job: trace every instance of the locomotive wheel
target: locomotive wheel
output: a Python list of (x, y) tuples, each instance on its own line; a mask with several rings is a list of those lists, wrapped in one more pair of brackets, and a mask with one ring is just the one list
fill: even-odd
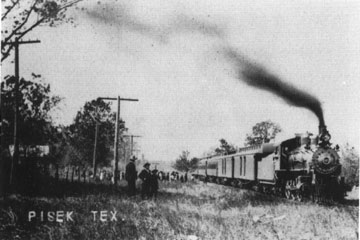
[(276, 196), (277, 195), (277, 191), (276, 187), (271, 187), (271, 194)]
[(235, 180), (231, 181), (231, 185), (232, 187), (236, 187), (237, 186), (237, 182), (238, 181)]
[(290, 200), (296, 200), (297, 199), (297, 195), (293, 193), (290, 189), (286, 189), (285, 192), (285, 197)]
[(304, 199), (304, 192), (302, 190), (298, 190), (296, 193), (296, 200), (300, 202), (302, 202)]
[(292, 188), (292, 182), (288, 181), (287, 182), (285, 188), (285, 197), (288, 199), (295, 199), (295, 197), (293, 191), (291, 190)]
[(290, 189), (285, 189), (285, 197), (288, 199), (292, 199), (292, 194)]
[(258, 192), (263, 193), (264, 193), (264, 189), (262, 185), (260, 184), (259, 183), (257, 190)]
[(313, 194), (313, 202), (316, 203), (320, 203), (321, 202), (320, 191), (319, 193), (318, 189), (316, 189)]
[(253, 189), (257, 192), (263, 193), (261, 192), (263, 192), (261, 184), (257, 183), (257, 184), (253, 186)]
[(276, 195), (282, 197), (284, 196), (284, 188), (280, 187), (276, 187)]

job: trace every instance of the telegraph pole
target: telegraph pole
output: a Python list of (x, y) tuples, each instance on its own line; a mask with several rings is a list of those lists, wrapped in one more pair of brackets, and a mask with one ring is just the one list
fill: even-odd
[[(96, 125), (95, 128), (95, 140), (94, 144), (93, 159), (93, 179), (96, 179), (96, 165), (97, 149), (98, 133), (99, 129), (99, 125), (100, 123), (97, 117), (99, 116), (95, 115), (97, 116), (92, 116), (90, 113), (90, 115), (94, 120)], [(97, 115), (98, 110), (98, 106), (96, 106), (96, 110), (95, 111)]]
[[(133, 150), (134, 152), (133, 147), (134, 141), (133, 143), (133, 138), (137, 137), (141, 137), (143, 136), (133, 135), (123, 135), (126, 137), (130, 137), (130, 158), (133, 154)], [(124, 158), (125, 162), (126, 164), (126, 161)]]
[(108, 98), (110, 97), (104, 98), (100, 98), (100, 99), (117, 101), (117, 110), (115, 127), (115, 131), (114, 150), (114, 165), (115, 163), (114, 170), (114, 183), (116, 186), (118, 179), (118, 147), (119, 129), (120, 111), (120, 102), (123, 101), (140, 101), (137, 99), (122, 98), (119, 96), (116, 98)]
[(40, 43), (40, 40), (35, 40), (21, 41), (17, 38), (16, 37), (15, 42), (11, 42), (3, 43), (5, 45), (10, 45), (14, 46), (15, 50), (15, 84), (14, 88), (15, 96), (15, 101), (14, 105), (15, 109), (14, 118), (14, 137), (13, 135), (14, 141), (14, 149), (10, 173), (10, 186), (13, 182), (14, 174), (16, 167), (17, 162), (18, 164), (19, 152), (18, 130), (19, 103), (18, 99), (19, 95), (19, 79), (20, 81), (19, 72), (19, 45), (22, 44), (27, 44)]
[(114, 149), (114, 160), (115, 164), (114, 173), (114, 185), (117, 185), (118, 177), (118, 145), (119, 129), (120, 111), (120, 96), (118, 96), (117, 99), (117, 112), (116, 117), (115, 132)]
[(96, 164), (97, 148), (98, 134), (99, 128), (99, 124), (100, 123), (96, 122), (95, 133), (95, 141), (94, 145), (93, 160), (93, 178), (96, 179)]

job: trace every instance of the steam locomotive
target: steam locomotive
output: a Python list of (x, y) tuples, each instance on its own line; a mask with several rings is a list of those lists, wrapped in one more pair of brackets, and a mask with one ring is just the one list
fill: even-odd
[(301, 201), (305, 198), (311, 198), (315, 201), (340, 200), (344, 198), (344, 178), (341, 177), (341, 169), (340, 158), (338, 154), (338, 145), (333, 149), (330, 142), (331, 136), (327, 130), (326, 126), (319, 126), (319, 136), (314, 137), (310, 134), (300, 135), (296, 135), (295, 138), (288, 139), (279, 143), (268, 143), (240, 148), (236, 153), (229, 155), (209, 157), (201, 159), (197, 168), (193, 174), (195, 177), (205, 181), (213, 182), (241, 187), (248, 187), (264, 193), (280, 195), (290, 199)]

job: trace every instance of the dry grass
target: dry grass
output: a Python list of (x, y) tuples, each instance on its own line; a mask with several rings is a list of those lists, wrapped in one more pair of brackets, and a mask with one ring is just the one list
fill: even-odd
[[(60, 197), (14, 197), (0, 201), (0, 239), (197, 239), (326, 239), (358, 239), (358, 205), (339, 205), (327, 206), (317, 205), (310, 202), (299, 203), (260, 194), (251, 191), (198, 182), (185, 184), (177, 183), (164, 183), (160, 185), (160, 192), (157, 201), (150, 200), (141, 201), (140, 197), (128, 198), (121, 190), (108, 192), (104, 191), (90, 194), (68, 195)], [(27, 221), (27, 215), (29, 210), (46, 211), (62, 210), (73, 211), (74, 222), (55, 223), (55, 222)], [(102, 211), (100, 210), (117, 211), (117, 221), (102, 222), (98, 220), (93, 221), (91, 210)]]

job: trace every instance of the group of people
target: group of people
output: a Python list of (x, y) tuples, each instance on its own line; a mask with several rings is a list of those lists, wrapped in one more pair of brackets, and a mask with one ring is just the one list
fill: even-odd
[(128, 195), (131, 196), (135, 196), (136, 194), (136, 181), (138, 176), (142, 181), (141, 195), (142, 199), (145, 199), (153, 197), (156, 199), (157, 198), (158, 184), (158, 177), (157, 170), (155, 169), (151, 171), (150, 168), (150, 163), (144, 163), (142, 171), (138, 174), (140, 175), (137, 174), (135, 162), (136, 158), (134, 157), (132, 158), (131, 158), (129, 163), (126, 165), (125, 178), (128, 183)]
[(183, 174), (179, 174), (179, 172), (175, 171), (165, 173), (165, 172), (160, 171), (159, 173), (158, 171), (158, 179), (161, 181), (170, 181), (170, 182), (174, 181), (187, 182), (188, 180), (188, 175), (187, 173)]
[[(142, 180), (141, 189), (141, 195), (142, 199), (154, 197), (156, 200), (159, 185), (157, 180), (164, 181), (168, 181), (170, 182), (175, 181), (179, 181), (183, 183), (188, 181), (188, 173), (183, 174), (179, 174), (179, 172), (175, 171), (165, 173), (156, 169), (150, 170), (150, 163), (145, 163), (140, 173), (137, 172), (135, 163), (136, 159), (135, 157), (131, 157), (130, 162), (126, 165), (125, 174), (125, 179), (128, 183), (128, 196), (136, 196), (136, 182), (138, 178)], [(191, 176), (191, 180), (193, 180), (193, 176)]]

